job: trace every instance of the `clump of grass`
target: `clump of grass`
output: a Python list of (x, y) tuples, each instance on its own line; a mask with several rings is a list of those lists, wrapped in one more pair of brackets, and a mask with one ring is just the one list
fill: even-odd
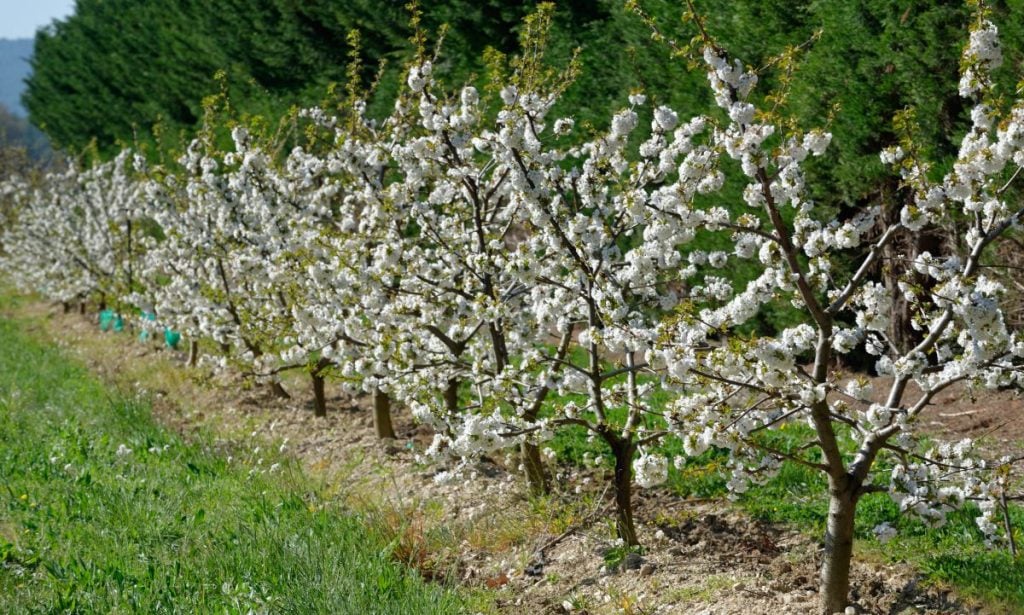
[(386, 539), (369, 529), (360, 517), (339, 511), (322, 498), (320, 488), (286, 459), (259, 451), (236, 451), (235, 458), (220, 457), (202, 435), (187, 442), (155, 425), (145, 399), (111, 393), (79, 366), (55, 350), (24, 337), (10, 320), (0, 320), (0, 575), (0, 612), (211, 612), (456, 613), (468, 608), (460, 594), (426, 582), (394, 561)]

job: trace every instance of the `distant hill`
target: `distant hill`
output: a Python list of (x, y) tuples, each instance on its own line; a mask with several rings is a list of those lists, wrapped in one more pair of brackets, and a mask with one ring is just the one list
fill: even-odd
[(0, 105), (7, 108), (10, 112), (21, 117), (26, 117), (26, 110), (21, 106), (20, 97), (25, 88), (24, 79), (29, 75), (30, 69), (28, 58), (32, 55), (34, 39), (0, 39)]
[(45, 135), (27, 121), (27, 113), (20, 100), (21, 95), (25, 89), (24, 79), (31, 73), (28, 59), (33, 53), (34, 39), (0, 39), (0, 148), (14, 147), (23, 148), (30, 159), (37, 162), (45, 161), (52, 155)]

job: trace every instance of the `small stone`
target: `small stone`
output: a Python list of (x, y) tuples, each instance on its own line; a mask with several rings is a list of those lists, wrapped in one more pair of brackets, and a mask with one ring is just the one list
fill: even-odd
[(640, 569), (639, 573), (641, 577), (645, 577), (650, 576), (654, 573), (656, 569), (655, 565), (647, 563), (643, 565)]
[(844, 615), (857, 615), (857, 611), (855, 607), (851, 606), (847, 606), (844, 612)]
[(733, 591), (741, 591), (745, 589), (745, 584), (742, 582), (736, 582), (732, 587)]

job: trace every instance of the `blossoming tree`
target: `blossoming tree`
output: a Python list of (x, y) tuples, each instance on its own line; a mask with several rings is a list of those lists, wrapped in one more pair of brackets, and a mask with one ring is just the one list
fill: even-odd
[[(652, 359), (684, 390), (665, 414), (690, 455), (715, 446), (729, 451), (732, 492), (741, 493), (751, 481), (763, 480), (787, 460), (826, 474), (829, 505), (820, 591), (823, 613), (841, 611), (847, 606), (855, 515), (859, 499), (874, 493), (888, 493), (902, 509), (936, 525), (967, 499), (987, 500), (979, 526), (991, 532), (992, 501), (1001, 489), (984, 471), (992, 467), (970, 457), (970, 443), (930, 448), (923, 444), (918, 424), (937, 394), (960, 381), (989, 388), (1019, 382), (1024, 338), (1007, 330), (998, 305), (1003, 289), (980, 268), (988, 247), (1024, 214), (1002, 197), (1024, 163), (1024, 102), (1001, 110), (993, 93), (990, 72), (1001, 61), (995, 27), (979, 14), (964, 53), (960, 94), (977, 105), (952, 171), (938, 179), (911, 140), (880, 153), (916, 197), (898, 220), (871, 236), (873, 210), (847, 220), (829, 219), (806, 196), (803, 161), (824, 152), (831, 136), (822, 130), (796, 130), (774, 111), (761, 111), (750, 101), (758, 77), (718, 46), (695, 15), (700, 47), (716, 102), (729, 118), (710, 133), (707, 144), (717, 155), (738, 161), (745, 183), (744, 204), (726, 217), (701, 220), (699, 205), (689, 200), (687, 218), (698, 228), (729, 235), (735, 250), (713, 267), (727, 267), (738, 261), (753, 262), (760, 270), (752, 281), (733, 289), (710, 271), (693, 278), (704, 299), (663, 325)], [(887, 245), (900, 228), (951, 227), (958, 220), (968, 220), (966, 236), (946, 242), (943, 254), (921, 254), (912, 266), (934, 284), (916, 284), (913, 269), (898, 287), (912, 305), (922, 336), (917, 346), (902, 352), (886, 338), (892, 295), (869, 277)], [(869, 384), (843, 378), (834, 361), (860, 348), (877, 357), (877, 372), (889, 378), (884, 402), (871, 404)], [(806, 320), (773, 336), (750, 336), (738, 332), (769, 301), (788, 301), (803, 311)], [(771, 446), (762, 434), (792, 423), (808, 425), (802, 444), (786, 449)], [(680, 171), (677, 181), (658, 190), (686, 196), (699, 179)], [(867, 250), (854, 270), (844, 272), (839, 259), (865, 244)]]

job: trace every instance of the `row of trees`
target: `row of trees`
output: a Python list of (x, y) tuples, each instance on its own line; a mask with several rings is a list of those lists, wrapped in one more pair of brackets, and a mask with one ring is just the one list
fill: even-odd
[[(101, 150), (113, 153), (123, 144), (153, 139), (155, 134), (192, 134), (203, 118), (203, 98), (217, 87), (212, 76), (222, 70), (235, 101), (246, 110), (277, 119), (293, 107), (319, 104), (328, 83), (344, 83), (348, 31), (362, 31), (364, 52), (374, 65), (388, 59), (379, 97), (370, 102), (370, 114), (380, 120), (387, 115), (402, 79), (402, 68), (412, 52), (403, 2), (312, 0), (300, 3), (283, 0), (155, 0), (144, 4), (127, 0), (80, 0), (73, 15), (39, 32), (25, 101), (33, 120), (60, 146), (79, 150), (95, 140)], [(831, 117), (836, 142), (826, 155), (829, 165), (812, 165), (808, 171), (822, 180), (814, 197), (824, 205), (857, 209), (893, 187), (875, 153), (897, 140), (889, 120), (896, 111), (911, 105), (933, 121), (922, 127), (920, 141), (945, 163), (957, 153), (956, 134), (968, 129), (962, 102), (955, 94), (959, 48), (949, 42), (962, 40), (971, 11), (957, 0), (886, 0), (860, 4), (833, 0), (808, 2), (749, 0), (719, 0), (704, 7), (710, 27), (722, 42), (753, 66), (764, 66), (789, 46), (812, 40), (794, 80), (786, 68), (763, 75), (769, 85), (789, 88), (788, 112), (808, 125), (823, 125)], [(604, 129), (613, 112), (632, 88), (643, 88), (653, 101), (680, 109), (706, 106), (710, 101), (700, 75), (648, 45), (649, 29), (617, 0), (558, 2), (549, 51), (565, 61), (578, 46), (586, 71), (562, 96), (555, 111)], [(519, 24), (533, 3), (499, 0), (434, 0), (422, 26), (432, 32), (447, 24), (445, 59), (435, 67), (436, 77), (456, 86), (470, 79), (480, 89), (486, 84), (484, 56), (515, 51)], [(1024, 9), (1019, 0), (992, 2), (1003, 24), (1002, 39), (1010, 67), (1021, 60), (1024, 36), (1014, 16)], [(646, 0), (645, 9), (665, 23), (677, 21), (677, 1)], [(1013, 71), (1002, 68), (995, 77), (1007, 87), (1015, 85)], [(373, 80), (376, 70), (363, 70), (363, 83)]]
[[(422, 32), (389, 116), (370, 118), (358, 61), (348, 64), (349, 86), (335, 109), (308, 108), (273, 128), (224, 120), (222, 101), (209, 100), (206, 129), (176, 162), (152, 166), (127, 149), (110, 162), (50, 175), (43, 183), (7, 182), (15, 222), (2, 234), (3, 268), (25, 287), (67, 304), (93, 296), (117, 310), (155, 313), (158, 324), (215, 344), (217, 358), (285, 394), (277, 377), (288, 369), (310, 374), (318, 414), (325, 413), (324, 380), (375, 393), (379, 434), (391, 436), (387, 407), (394, 398), (437, 432), (427, 454), (449, 464), (441, 478), (457, 477), (479, 455), (518, 447), (527, 481), (536, 493), (547, 487), (538, 446), (562, 429), (583, 428), (611, 450), (618, 534), (628, 544), (637, 545), (630, 491), (664, 482), (670, 462), (661, 447), (677, 439), (691, 457), (713, 447), (727, 453), (733, 493), (768, 478), (785, 462), (805, 465), (827, 476), (829, 509), (821, 583), (822, 612), (842, 611), (847, 605), (855, 513), (860, 498), (883, 492), (932, 525), (969, 500), (980, 504), (979, 528), (997, 541), (996, 505), (1005, 496), (1008, 459), (990, 464), (972, 457), (970, 442), (934, 447), (921, 443), (917, 426), (936, 394), (959, 382), (981, 387), (1020, 386), (1024, 339), (1006, 326), (999, 306), (1005, 291), (984, 266), (994, 241), (1017, 224), (1021, 212), (1005, 198), (1024, 163), (1024, 103), (1005, 103), (991, 77), (1003, 58), (994, 26), (979, 6), (961, 60), (960, 96), (971, 106), (971, 122), (950, 169), (932, 167), (912, 113), (895, 122), (899, 143), (879, 152), (907, 202), (895, 207), (891, 193), (850, 215), (816, 203), (804, 169), (828, 152), (832, 134), (823, 128), (803, 129), (785, 113), (786, 90), (757, 94), (760, 74), (728, 54), (691, 6), (686, 19), (698, 36), (686, 46), (667, 40), (649, 16), (654, 35), (704, 67), (712, 106), (690, 119), (636, 91), (598, 132), (554, 111), (580, 68), (575, 60), (556, 71), (544, 59), (555, 9), (545, 4), (522, 24), (523, 52), (485, 88), (446, 89), (434, 76), (441, 56), (428, 54)], [(841, 375), (837, 361), (871, 355), (878, 372), (889, 377), (885, 402), (873, 403), (869, 383)], [(760, 313), (780, 304), (793, 306), (800, 320), (770, 336), (756, 329)], [(935, 252), (893, 253), (897, 236), (941, 230)], [(890, 322), (896, 300), (912, 306), (912, 343), (892, 339)], [(772, 445), (771, 430), (804, 424), (802, 443), (785, 449)], [(791, 71), (801, 52), (793, 47), (773, 63)], [(231, 146), (218, 147), (216, 120), (231, 128)], [(726, 274), (739, 268), (754, 272), (747, 281)]]
[[(378, 78), (377, 95), (368, 100), (368, 116), (381, 121), (388, 115), (404, 78), (402, 70), (414, 50), (402, 2), (234, 0), (214, 6), (209, 0), (80, 0), (74, 15), (39, 32), (25, 101), (34, 124), (43, 128), (55, 145), (77, 151), (94, 146), (107, 159), (132, 142), (152, 161), (172, 150), (179, 153), (203, 123), (205, 96), (220, 87), (229, 92), (238, 111), (276, 121), (294, 108), (322, 104), (325, 90), (347, 79), (344, 68), (350, 30), (361, 31), (363, 52), (379, 70), (363, 69), (360, 76), (364, 85)], [(971, 11), (958, 0), (883, 1), (859, 4), (836, 0), (809, 2), (729, 0), (708, 5), (708, 26), (724, 44), (753, 66), (778, 68), (760, 73), (768, 88), (787, 90), (786, 113), (804, 126), (828, 126), (836, 141), (816, 164), (806, 165), (814, 201), (850, 216), (879, 199), (887, 205), (882, 217), (893, 218), (911, 197), (877, 159), (877, 151), (898, 141), (889, 118), (908, 105), (934, 120), (919, 127), (918, 141), (943, 169), (955, 159), (958, 135), (970, 128), (964, 104), (956, 94), (958, 47), (949, 41), (962, 40)], [(650, 30), (619, 0), (557, 3), (548, 54), (566, 63), (577, 48), (585, 69), (560, 97), (552, 111), (603, 131), (631, 89), (643, 89), (652, 101), (678, 109), (704, 108), (712, 101), (700, 75), (648, 44)], [(447, 54), (434, 68), (434, 77), (448, 89), (470, 82), (481, 90), (488, 84), (488, 70), (514, 49), (520, 21), (533, 5), (519, 1), (433, 1), (421, 24), (426, 32), (444, 32)], [(1018, 0), (999, 0), (993, 9), (1005, 24), (1002, 36), (1008, 63), (993, 74), (1002, 87), (1013, 87), (1024, 36), (1012, 16), (1024, 9)], [(891, 264), (899, 253), (935, 252), (937, 238), (929, 234), (896, 237), (885, 255)], [(763, 310), (759, 326), (774, 333), (800, 320), (793, 307), (778, 303)], [(911, 347), (908, 306), (900, 298), (889, 334), (901, 350)], [(671, 0), (645, 0), (644, 8), (663, 23), (678, 22), (678, 3)], [(790, 45), (804, 44), (799, 72), (775, 61)], [(756, 275), (755, 268), (741, 267), (725, 275), (733, 283)], [(742, 186), (726, 184), (724, 197), (739, 201)], [(641, 108), (641, 133), (651, 117)], [(701, 234), (696, 240), (702, 249), (713, 250)], [(231, 140), (222, 132), (220, 146), (227, 147)]]

